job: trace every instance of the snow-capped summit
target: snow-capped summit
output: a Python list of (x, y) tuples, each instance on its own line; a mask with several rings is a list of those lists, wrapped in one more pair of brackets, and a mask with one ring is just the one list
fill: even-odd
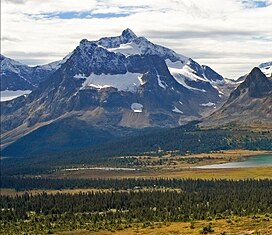
[[(129, 28), (122, 31), (119, 36), (109, 37), (105, 37), (95, 41), (89, 41), (86, 39), (81, 40), (79, 46), (71, 53), (66, 56), (63, 60), (40, 66), (30, 67), (5, 57), (1, 55), (1, 90), (33, 90), (38, 84), (46, 79), (71, 57), (74, 62), (74, 66), (69, 69), (75, 71), (74, 75), (83, 74), (86, 76), (93, 74), (126, 74), (139, 72), (139, 65), (144, 66), (144, 57), (150, 55), (159, 57), (164, 60), (171, 74), (179, 84), (189, 89), (201, 91), (206, 90), (198, 84), (209, 83), (219, 92), (223, 92), (218, 88), (217, 84), (225, 81), (222, 77), (207, 66), (202, 66), (190, 58), (180, 54), (168, 48), (153, 43), (144, 37), (139, 37)], [(93, 84), (103, 88), (109, 84)], [(135, 90), (135, 85), (131, 85), (134, 87), (128, 87), (128, 90)], [(139, 82), (134, 81), (133, 84), (139, 85)]]
[(173, 62), (180, 61), (186, 62), (188, 58), (182, 55), (178, 55), (177, 53), (172, 50), (162, 46), (154, 44), (144, 37), (137, 37), (135, 33), (131, 29), (127, 29), (122, 32), (120, 36), (110, 37), (104, 37), (96, 41), (89, 41), (86, 39), (81, 40), (80, 47), (90, 48), (95, 45), (97, 45), (106, 49), (111, 52), (122, 54), (126, 56), (133, 55), (157, 55), (165, 59), (169, 59)]
[(122, 44), (130, 43), (131, 42), (138, 37), (136, 35), (132, 30), (128, 29), (127, 29), (122, 31), (121, 35), (112, 37), (106, 37), (100, 38), (100, 39), (96, 41), (92, 41), (92, 43), (96, 43), (98, 45), (102, 46), (106, 48), (113, 48), (118, 47)]
[[(79, 49), (82, 55), (81, 56), (86, 61), (88, 60), (88, 66), (93, 63), (93, 70), (87, 72), (88, 77), (91, 73), (98, 74), (100, 73), (123, 74), (127, 72), (133, 72), (133, 69), (129, 70), (131, 62), (140, 56), (145, 57), (143, 56), (152, 55), (157, 56), (164, 60), (171, 74), (179, 84), (189, 89), (201, 91), (205, 92), (205, 90), (202, 86), (206, 83), (206, 85), (211, 85), (222, 95), (223, 92), (219, 85), (223, 85), (225, 81), (222, 76), (217, 73), (209, 67), (200, 65), (192, 59), (186, 56), (179, 54), (168, 48), (153, 43), (144, 37), (137, 37), (135, 33), (129, 29), (125, 29), (120, 36), (102, 38), (96, 41), (89, 41), (85, 39), (80, 42)], [(106, 86), (109, 84), (95, 84), (100, 87)], [(130, 87), (129, 90), (133, 90)], [(86, 70), (84, 73), (86, 75)]]

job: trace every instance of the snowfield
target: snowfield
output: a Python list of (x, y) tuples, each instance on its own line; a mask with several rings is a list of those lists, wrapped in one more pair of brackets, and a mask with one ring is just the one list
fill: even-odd
[(130, 43), (124, 44), (119, 45), (121, 46), (120, 47), (114, 48), (109, 48), (108, 50), (112, 52), (119, 53), (120, 53), (126, 56), (126, 57), (131, 55), (142, 54), (141, 50), (138, 45), (133, 42)]
[(89, 87), (98, 88), (96, 89), (101, 89), (109, 87), (113, 87), (116, 88), (120, 91), (127, 91), (136, 92), (139, 86), (143, 84), (142, 79), (141, 81), (142, 74), (136, 73), (131, 73), (127, 72), (126, 74), (118, 74), (114, 75), (108, 74), (100, 74), (102, 75), (91, 74), (90, 76), (86, 77), (83, 75), (76, 75), (75, 78), (84, 78), (85, 80), (82, 84), (82, 85), (81, 89), (85, 89)]
[(214, 104), (216, 103), (209, 102), (207, 103), (201, 104), (201, 106), (208, 106), (208, 107), (216, 105)]
[(180, 110), (175, 106), (174, 105), (174, 109), (171, 111), (182, 114), (184, 113)]
[(32, 92), (29, 90), (16, 90), (18, 91), (4, 90), (6, 91), (1, 91), (1, 96), (0, 100), (1, 102), (11, 100), (20, 96), (29, 94), (30, 93)]
[(139, 103), (132, 103), (131, 106), (131, 110), (132, 108), (133, 112), (137, 113), (141, 113), (143, 108), (143, 105)]

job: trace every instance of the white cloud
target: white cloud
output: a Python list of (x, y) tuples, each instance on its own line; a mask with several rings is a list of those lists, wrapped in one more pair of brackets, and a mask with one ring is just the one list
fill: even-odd
[[(271, 29), (272, 21), (271, 16), (272, 8), (271, 1), (262, 1), (267, 3), (266, 7), (246, 7), (243, 0), (161, 0), (125, 0), (110, 0), (106, 1), (98, 0), (65, 0), (5, 0), (2, 4), (2, 53), (13, 58), (30, 63), (45, 63), (60, 59), (74, 49), (82, 38), (86, 38), (90, 40), (95, 40), (101, 37), (119, 35), (122, 30), (129, 27), (137, 34), (143, 36), (156, 43), (167, 46), (182, 54), (189, 56), (204, 64), (208, 64), (224, 76), (235, 78), (249, 71), (258, 64), (272, 59), (272, 34)], [(70, 12), (81, 12), (88, 11), (96, 14), (125, 13), (130, 13), (127, 17), (110, 18), (72, 19), (45, 18), (40, 15), (45, 13)], [(30, 17), (29, 14), (33, 14), (40, 17)]]

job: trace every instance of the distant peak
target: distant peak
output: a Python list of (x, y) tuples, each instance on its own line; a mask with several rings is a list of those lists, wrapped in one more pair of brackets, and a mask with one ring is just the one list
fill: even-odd
[(269, 92), (271, 94), (272, 89), (271, 82), (262, 72), (258, 67), (254, 67), (251, 71), (246, 77), (244, 81), (236, 88), (231, 95), (229, 100), (233, 100), (241, 95), (245, 89), (248, 89), (248, 94), (250, 97), (259, 98), (266, 96)]
[(82, 39), (80, 42), (81, 45), (83, 45), (89, 42), (88, 41), (87, 39)]
[(262, 81), (266, 82), (264, 81), (269, 80), (266, 77), (258, 67), (254, 67), (251, 71), (247, 76), (245, 79), (245, 80), (242, 84), (247, 87), (252, 86), (254, 84), (262, 83), (260, 82)]
[(125, 39), (133, 39), (137, 38), (137, 36), (131, 29), (127, 28), (128, 29), (123, 30), (122, 35)]
[(267, 79), (263, 72), (262, 72), (260, 68), (256, 67), (254, 67), (248, 75), (245, 80), (245, 83), (247, 79), (247, 84), (253, 82), (255, 82), (259, 80), (265, 80)]
[(88, 41), (87, 39), (83, 39), (80, 41), (80, 45), (78, 45), (82, 48), (93, 46), (96, 46), (96, 43), (92, 41)]
[(0, 54), (1, 61), (2, 60), (8, 58), (6, 57), (2, 54)]
[(261, 68), (255, 67), (251, 70), (250, 74), (261, 73), (262, 74), (261, 70), (259, 69)]

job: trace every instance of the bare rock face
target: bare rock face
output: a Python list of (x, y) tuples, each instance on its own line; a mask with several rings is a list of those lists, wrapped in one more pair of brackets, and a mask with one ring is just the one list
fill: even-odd
[(246, 77), (244, 81), (232, 92), (229, 98), (223, 106), (218, 110), (208, 117), (203, 120), (202, 126), (223, 126), (227, 124), (234, 124), (251, 125), (255, 124), (268, 126), (272, 126), (272, 80), (265, 76), (259, 68), (255, 67)]

